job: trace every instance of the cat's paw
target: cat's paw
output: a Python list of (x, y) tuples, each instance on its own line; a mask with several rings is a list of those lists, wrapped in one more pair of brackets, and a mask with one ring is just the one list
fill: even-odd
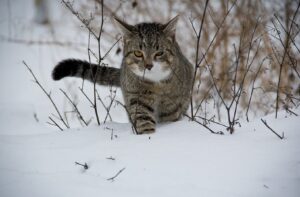
[(145, 129), (147, 130), (137, 131), (137, 135), (150, 134), (155, 133), (155, 129)]

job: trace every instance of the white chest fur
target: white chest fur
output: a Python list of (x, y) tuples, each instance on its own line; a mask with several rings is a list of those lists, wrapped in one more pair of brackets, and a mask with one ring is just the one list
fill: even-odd
[(141, 70), (138, 69), (134, 69), (133, 72), (140, 77), (141, 77), (154, 82), (159, 82), (163, 80), (169, 78), (167, 77), (171, 74), (171, 70), (168, 68), (166, 66), (164, 62), (153, 62), (153, 66), (151, 70), (146, 69), (141, 71)]

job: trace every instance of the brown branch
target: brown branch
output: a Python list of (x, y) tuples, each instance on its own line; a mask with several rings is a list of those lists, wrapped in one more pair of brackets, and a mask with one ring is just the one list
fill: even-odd
[[(291, 24), (287, 33), (286, 34), (287, 38), (286, 39), (285, 47), (284, 48), (284, 52), (280, 66), (280, 67), (277, 86), (276, 99), (276, 105), (275, 118), (277, 118), (278, 111), (279, 105), (279, 92), (281, 80), (281, 75), (285, 58), (288, 50), (290, 38), (291, 30), (292, 32), (293, 23), (291, 23)], [(299, 10), (300, 6), (300, 0), (297, 7), (297, 8), (293, 16), (292, 22), (293, 21), (294, 21), (295, 18)]]
[(79, 87), (79, 89), (81, 92), (89, 102), (91, 105), (91, 107), (93, 107), (93, 103), (84, 91), (83, 88)]
[(82, 164), (78, 162), (75, 162), (76, 165), (80, 165), (81, 166), (86, 170), (90, 167), (86, 164), (88, 163)]
[(191, 116), (192, 120), (194, 120), (194, 116), (193, 107), (194, 109), (193, 102), (193, 93), (194, 85), (196, 77), (197, 72), (199, 67), (198, 61), (199, 55), (199, 48), (201, 36), (203, 25), (205, 18), (207, 8), (209, 0), (206, 0), (204, 9), (200, 27), (198, 34), (197, 33), (195, 29), (192, 21), (190, 19), (190, 21), (195, 32), (197, 36), (196, 51), (195, 68), (193, 78), (191, 92), (190, 100), (191, 110)]
[(207, 98), (210, 94), (209, 95), (210, 92), (213, 87), (213, 85), (210, 85), (210, 86), (205, 93), (204, 96), (201, 101), (200, 101), (198, 106), (194, 114), (195, 114), (195, 117), (198, 113), (198, 111), (199, 111), (202, 104)]
[(90, 23), (93, 18), (92, 17), (88, 20), (83, 17), (78, 13), (80, 12), (75, 11), (71, 2), (69, 1), (62, 0), (62, 2), (72, 13), (72, 14), (76, 16), (79, 21), (81, 21), (81, 22), (88, 30), (94, 37), (96, 40), (98, 37), (94, 31), (90, 26)]
[(249, 112), (250, 107), (252, 99), (253, 94), (255, 89), (254, 86), (257, 78), (264, 62), (267, 58), (264, 58), (260, 64), (258, 69), (256, 73), (252, 82), (252, 86), (250, 96), (247, 107), (246, 112), (246, 119), (249, 123), (248, 111)]
[(121, 39), (123, 37), (119, 37), (121, 38), (118, 38), (114, 44), (109, 48), (102, 58), (102, 59), (106, 59), (105, 58), (110, 52), (114, 47)]
[(60, 88), (60, 90), (65, 96), (72, 105), (74, 109), (78, 116), (79, 120), (81, 120), (87, 127), (88, 125), (88, 124), (84, 119), (79, 110), (77, 107), (77, 106), (67, 94), (65, 91)]
[(26, 63), (25, 61), (22, 61), (23, 63), (31, 74), (34, 79), (34, 82), (38, 85), (48, 98), (51, 102), (55, 110), (56, 111), (60, 121), (64, 124), (66, 128), (69, 128), (69, 126), (65, 121), (62, 116), (57, 107), (51, 96), (51, 91), (49, 94), (40, 83), (31, 69)]
[(207, 65), (208, 71), (209, 69), (210, 77), (211, 75), (213, 85), (216, 90), (218, 95), (221, 100), (221, 101), (227, 110), (227, 108), (229, 108), (226, 103), (222, 95), (221, 96), (221, 91), (219, 90), (216, 84), (215, 80), (213, 76), (212, 70), (210, 69), (209, 65)]
[[(102, 12), (101, 17), (101, 25), (99, 33), (99, 35), (96, 34), (90, 26), (91, 19), (92, 21), (93, 19), (92, 15), (91, 18), (87, 20), (78, 13), (80, 12), (75, 11), (71, 2), (63, 0), (62, 1), (67, 8), (72, 12), (72, 14), (76, 16), (79, 21), (81, 21), (84, 26), (85, 26), (89, 33), (88, 40), (88, 54), (90, 66), (91, 67), (91, 59), (90, 54), (92, 51), (90, 48), (90, 35), (92, 34), (95, 39), (97, 40), (98, 48), (98, 55), (99, 53), (98, 60), (98, 61), (99, 66), (102, 60), (100, 48), (101, 48), (101, 43), (100, 45), (101, 40), (101, 36), (103, 29), (103, 2), (102, 0), (101, 7)], [(94, 75), (91, 68), (91, 75), (93, 80), (93, 91), (94, 93), (93, 102), (91, 102), (92, 106), (94, 109), (95, 114), (98, 126), (99, 124), (100, 126), (100, 122), (97, 107), (97, 96), (96, 84), (97, 76), (98, 72)], [(85, 93), (86, 98), (88, 98)], [(83, 86), (82, 89), (82, 93), (83, 91)], [(87, 100), (91, 101), (90, 99)]]
[(209, 119), (208, 119), (204, 117), (198, 116), (194, 116), (197, 118), (199, 118), (205, 121), (205, 122), (212, 123), (222, 126), (227, 128), (228, 126), (219, 122), (214, 121), (213, 118), (215, 117), (213, 117)]
[(47, 123), (53, 126), (54, 126), (58, 127), (62, 132), (63, 130), (53, 119), (49, 116), (48, 118), (50, 119), (52, 123), (48, 122)]
[(111, 121), (112, 119), (112, 118), (110, 114), (110, 111), (106, 106), (100, 96), (97, 90), (97, 97), (100, 102), (106, 111), (108, 115), (108, 116), (110, 119)]
[(269, 128), (277, 137), (281, 139), (281, 140), (285, 138), (284, 135), (284, 131), (282, 134), (282, 136), (281, 136), (276, 132), (267, 124), (266, 120), (261, 119), (261, 120), (267, 128)]
[[(111, 99), (109, 106), (106, 108), (107, 113), (105, 117), (104, 122), (105, 123), (108, 117), (109, 115), (110, 117), (110, 113), (109, 113), (111, 108), (116, 96), (116, 92), (113, 96), (110, 96), (110, 100)], [(111, 91), (112, 93), (112, 90)]]
[(115, 179), (116, 178), (126, 169), (125, 167), (123, 168), (116, 173), (117, 174), (112, 177), (107, 179), (108, 181), (112, 181), (112, 183)]
[[(225, 22), (225, 21), (232, 9), (236, 4), (237, 0), (235, 0), (225, 14), (225, 15), (219, 26), (217, 26), (217, 29), (212, 39), (209, 44), (209, 45), (205, 51), (204, 54), (202, 52), (202, 57), (198, 63), (197, 64), (198, 66), (201, 65), (202, 61), (205, 60), (206, 60), (206, 56), (211, 47), (220, 31), (223, 26), (223, 25)], [(221, 98), (222, 102), (226, 106), (225, 102), (223, 98), (224, 97), (219, 97)], [(227, 109), (228, 113), (228, 118), (230, 115), (230, 114), (228, 110)], [(218, 90), (217, 91), (219, 94)], [(220, 94), (218, 95), (220, 96)], [(210, 72), (211, 74), (211, 71)], [(199, 82), (200, 84), (200, 81)], [(193, 85), (194, 87), (194, 84)]]
[[(289, 35), (290, 39), (300, 54), (300, 51), (297, 46), (293, 38), (291, 37), (290, 32), (287, 31), (285, 27), (284, 27), (282, 23), (277, 16), (276, 14), (275, 17), (278, 22), (287, 35)], [(294, 62), (293, 59), (290, 54), (288, 50), (287, 53), (287, 55), (290, 61), (291, 65), (290, 65), (295, 72), (300, 79), (300, 74), (297, 69), (297, 63)], [(279, 40), (283, 48), (284, 46), (285, 48), (285, 44), (284, 44), (279, 31), (276, 27), (275, 23), (272, 20), (272, 23), (274, 27), (274, 29), (278, 36), (278, 38), (272, 35), (270, 36), (275, 37), (275, 39)], [(278, 64), (280, 64), (279, 61), (278, 59)], [(295, 37), (297, 36), (296, 34)]]
[[(293, 44), (299, 53), (300, 53), (300, 50), (295, 42), (296, 41), (292, 38), (291, 33), (290, 31), (289, 33), (282, 23), (276, 14), (274, 14), (274, 16), (280, 25), (281, 27), (287, 35), (289, 34), (290, 39)], [(297, 8), (298, 9), (299, 9), (300, 1)], [(296, 26), (299, 24), (295, 24)], [(292, 22), (294, 20), (293, 18)], [(295, 34), (294, 38), (296, 36)], [(296, 11), (297, 13), (297, 10)]]
[(189, 115), (185, 114), (183, 115), (189, 118), (189, 119), (199, 124), (211, 132), (211, 133), (216, 134), (222, 135), (225, 134), (221, 131), (216, 132), (214, 131), (206, 125), (198, 121), (194, 118), (194, 120), (192, 120), (192, 119)]
[[(234, 112), (232, 120), (233, 120), (233, 126), (235, 122), (235, 119), (239, 102), (240, 99), (244, 88), (244, 85), (246, 77), (251, 68), (254, 61), (258, 53), (260, 45), (261, 40), (259, 40), (259, 42), (257, 46), (257, 48), (253, 57), (249, 64), (250, 54), (250, 52), (252, 48), (253, 44), (253, 39), (259, 23), (259, 18), (257, 18), (255, 26), (252, 34), (251, 37), (248, 51), (246, 63), (246, 70), (244, 74), (238, 90), (237, 91), (237, 95), (234, 95), (234, 97), (232, 101), (236, 100), (235, 109), (234, 107)], [(231, 108), (231, 105), (230, 106)]]
[(93, 81), (93, 99), (92, 106), (94, 110), (98, 126), (99, 124), (100, 126), (100, 122), (97, 108), (97, 101), (96, 96), (97, 92), (96, 85), (97, 76), (98, 72), (97, 71), (94, 75), (91, 62), (90, 51), (91, 51), (90, 46), (90, 36), (91, 32), (89, 30), (88, 43), (88, 57), (90, 66), (90, 70)]
[(232, 4), (228, 11), (226, 13), (222, 21), (221, 20), (221, 24), (218, 27), (209, 45), (205, 51), (204, 55), (202, 55), (202, 57), (198, 63), (198, 65), (200, 65), (206, 56), (210, 48), (214, 42), (221, 29), (222, 28), (225, 21), (232, 9), (236, 4), (237, 0), (235, 0)]
[(289, 106), (285, 106), (285, 110), (292, 115), (298, 116), (298, 114), (292, 111), (287, 107)]
[(112, 128), (106, 127), (104, 128), (110, 131), (111, 131), (111, 140), (113, 140), (114, 136), (114, 129)]
[[(236, 49), (235, 45), (233, 45), (236, 59), (235, 63), (235, 67), (234, 76), (232, 80), (233, 82), (232, 88), (233, 94), (231, 100), (229, 104), (226, 104), (224, 97), (221, 95), (221, 91), (217, 86), (216, 82), (211, 69), (208, 65), (207, 67), (210, 75), (212, 79), (213, 86), (214, 86), (219, 97), (226, 110), (227, 114), (228, 126), (227, 130), (232, 134), (234, 131), (234, 127), (237, 122), (236, 116), (239, 103), (244, 87), (246, 78), (258, 53), (260, 45), (260, 42), (259, 42), (256, 50), (251, 61), (250, 60), (250, 52), (252, 51), (253, 45), (253, 39), (259, 23), (259, 18), (257, 18), (255, 26), (251, 35), (251, 36), (248, 49), (246, 61), (246, 70), (241, 77), (241, 81), (238, 85), (238, 89), (237, 87), (236, 89), (237, 83), (238, 68), (241, 60), (242, 52), (241, 47), (242, 49), (242, 43), (244, 35), (244, 28), (242, 28), (242, 33), (240, 36), (238, 52)], [(203, 59), (207, 62), (205, 56)]]
[(100, 66), (100, 64), (103, 59), (102, 55), (101, 54), (101, 39), (103, 28), (104, 23), (103, 6), (104, 0), (101, 0), (101, 23), (98, 38), (97, 36), (98, 46), (98, 55), (99, 59), (98, 63)]
[(110, 156), (111, 157), (107, 157), (106, 159), (115, 161), (116, 159), (114, 157)]

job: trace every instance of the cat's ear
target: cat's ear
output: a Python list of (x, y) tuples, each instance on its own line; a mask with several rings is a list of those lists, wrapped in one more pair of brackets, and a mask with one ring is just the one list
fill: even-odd
[(163, 31), (166, 35), (170, 37), (174, 40), (175, 39), (176, 29), (177, 22), (179, 18), (179, 15), (176, 16), (168, 22), (167, 23), (163, 25)]
[(124, 35), (128, 35), (133, 33), (135, 29), (135, 27), (126, 23), (120, 19), (116, 17), (114, 17), (114, 20), (116, 24), (117, 24)]

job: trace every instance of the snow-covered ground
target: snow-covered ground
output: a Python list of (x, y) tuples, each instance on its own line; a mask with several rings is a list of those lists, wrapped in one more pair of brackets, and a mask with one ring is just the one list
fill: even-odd
[[(32, 197), (48, 197), (58, 196), (62, 197), (103, 196), (165, 196), (195, 196), (266, 197), (295, 197), (300, 195), (300, 128), (299, 117), (289, 115), (280, 111), (279, 118), (275, 119), (273, 114), (264, 117), (270, 126), (280, 134), (284, 131), (285, 139), (281, 140), (263, 125), (259, 117), (248, 123), (243, 121), (234, 134), (214, 135), (201, 126), (186, 119), (173, 123), (159, 125), (156, 134), (138, 136), (133, 134), (123, 109), (119, 106), (113, 106), (112, 115), (114, 121), (98, 126), (94, 123), (87, 127), (72, 124), (72, 129), (61, 131), (47, 124), (49, 114), (54, 112), (49, 100), (31, 80), (32, 78), (22, 63), (24, 59), (31, 67), (47, 90), (52, 91), (52, 95), (62, 111), (67, 103), (57, 88), (76, 90), (82, 81), (69, 79), (61, 82), (53, 82), (49, 76), (55, 62), (68, 57), (88, 58), (84, 52), (58, 46), (20, 44), (1, 40), (0, 45), (1, 72), (0, 78), (0, 196), (7, 197), (27, 196)], [(0, 1), (0, 36), (31, 40), (52, 39), (51, 28), (32, 24), (33, 13), (32, 2), (28, 1)], [(65, 32), (72, 32), (72, 24), (65, 24), (58, 19), (71, 17), (62, 10), (54, 18), (56, 31), (62, 34), (54, 35), (62, 39)], [(93, 112), (84, 101), (84, 97), (79, 97), (81, 109), (86, 116), (93, 116)], [(110, 92), (106, 87), (99, 88), (105, 102), (109, 102), (106, 96)], [(80, 40), (77, 33), (70, 33), (69, 37)], [(88, 164), (88, 170), (74, 163)], [(62, 4), (52, 4), (59, 10)], [(106, 180), (117, 175), (114, 181)], [(118, 90), (117, 99), (122, 99)], [(105, 114), (100, 110), (102, 119)], [(300, 114), (298, 108), (295, 113)]]

